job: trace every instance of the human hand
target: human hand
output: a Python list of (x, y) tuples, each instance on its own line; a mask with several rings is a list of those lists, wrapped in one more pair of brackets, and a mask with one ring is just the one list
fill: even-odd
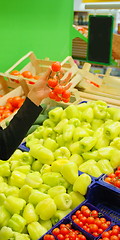
[(31, 90), (29, 91), (28, 96), (28, 97), (32, 102), (38, 106), (39, 106), (42, 100), (48, 97), (50, 90), (51, 89), (47, 86), (47, 82), (52, 71), (51, 68), (47, 68), (49, 69), (44, 73), (44, 75), (40, 77), (40, 79), (36, 81), (36, 82), (33, 86)]
[(58, 78), (59, 81), (60, 79), (61, 84), (66, 90), (70, 88), (71, 84), (70, 82), (69, 84), (69, 81), (71, 77), (71, 73), (67, 73), (69, 74), (63, 79), (65, 80), (61, 80), (61, 79), (64, 75), (64, 70), (61, 69), (56, 75), (55, 71), (54, 73), (51, 68), (47, 68), (49, 69), (43, 74), (45, 75), (41, 76), (39, 80), (37, 80), (28, 94), (28, 98), (38, 106), (39, 106), (42, 100), (48, 97), (51, 90), (48, 86), (47, 82), (49, 78), (54, 78), (54, 77)]

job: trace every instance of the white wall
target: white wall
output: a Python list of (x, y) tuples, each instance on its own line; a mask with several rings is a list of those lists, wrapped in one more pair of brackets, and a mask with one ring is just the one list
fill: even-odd
[(80, 9), (81, 0), (74, 0), (74, 11), (79, 11)]

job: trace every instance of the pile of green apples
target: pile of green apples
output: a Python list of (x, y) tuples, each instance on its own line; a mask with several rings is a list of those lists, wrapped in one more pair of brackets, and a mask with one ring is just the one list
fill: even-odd
[(31, 150), (28, 152), (22, 152), (18, 148), (7, 162), (0, 160), (0, 240), (37, 240), (53, 226), (57, 222), (68, 214), (85, 199), (88, 187), (92, 181), (92, 177), (98, 177), (103, 174), (107, 174), (113, 172), (116, 167), (120, 165), (120, 109), (108, 107), (106, 103), (101, 101), (91, 101), (82, 103), (78, 105), (70, 105), (64, 109), (61, 107), (57, 107), (49, 111), (49, 118), (44, 121), (42, 125), (38, 127), (35, 131), (26, 137), (26, 145)]

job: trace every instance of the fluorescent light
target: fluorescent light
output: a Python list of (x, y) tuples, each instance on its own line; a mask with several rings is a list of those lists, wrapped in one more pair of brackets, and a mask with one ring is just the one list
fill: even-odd
[(112, 3), (114, 2), (108, 2), (110, 3), (104, 2), (99, 3), (95, 2), (97, 3), (91, 3), (87, 4), (86, 2), (85, 7), (85, 9), (120, 9), (120, 3), (116, 2)]

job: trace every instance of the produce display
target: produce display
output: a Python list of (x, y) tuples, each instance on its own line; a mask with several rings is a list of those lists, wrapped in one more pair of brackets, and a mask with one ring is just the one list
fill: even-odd
[(11, 97), (6, 100), (6, 104), (3, 106), (2, 104), (0, 107), (0, 122), (9, 116), (14, 112), (19, 109), (22, 105), (25, 99), (26, 98), (24, 98), (20, 96), (14, 96), (16, 97)]
[(120, 166), (114, 171), (116, 172), (108, 174), (105, 178), (104, 176), (104, 181), (108, 183), (113, 185), (114, 186), (118, 188), (120, 188)]
[(43, 240), (53, 240), (57, 239), (55, 238), (56, 236), (58, 240), (62, 240), (66, 239), (73, 240), (77, 239), (82, 240), (86, 240), (86, 237), (78, 230), (76, 230), (73, 228), (71, 223), (63, 224), (64, 223), (60, 224), (60, 226), (53, 229), (52, 233), (53, 235), (48, 234), (44, 235)]
[(102, 238), (100, 238), (100, 240), (102, 239), (105, 240), (109, 240), (107, 239), (114, 240), (119, 240), (120, 236), (120, 226), (118, 225), (114, 225), (112, 228), (107, 231), (106, 230), (103, 234), (102, 232)]
[[(23, 152), (17, 149), (8, 161), (5, 162), (1, 160), (0, 163), (0, 211), (1, 215), (0, 222), (0, 240), (4, 231), (4, 239), (8, 240), (11, 236), (14, 239), (29, 239), (36, 240), (42, 236), (46, 232), (57, 222), (60, 220), (75, 208), (79, 203), (84, 201), (86, 192), (88, 187), (92, 180), (87, 174), (81, 173), (81, 175), (78, 175), (78, 170), (74, 162), (67, 162), (65, 165), (61, 166), (61, 173), (57, 171), (52, 171), (51, 166), (47, 164), (42, 164), (46, 159), (37, 159), (32, 156), (29, 152)], [(86, 178), (89, 177), (89, 182), (86, 183), (86, 186), (81, 185), (77, 191), (73, 189), (74, 185), (75, 184), (71, 184), (71, 177), (72, 179), (72, 183), (76, 183), (77, 179), (84, 174)], [(48, 152), (44, 153), (47, 157), (50, 152), (48, 148)], [(67, 180), (62, 173), (62, 171), (66, 174)], [(84, 196), (83, 193), (83, 187), (84, 189)], [(70, 172), (67, 172), (69, 168)], [(17, 238), (17, 233), (19, 238)]]
[[(57, 223), (62, 219), (72, 212), (71, 220), (76, 225), (73, 218), (77, 218), (73, 212), (76, 207), (86, 199), (86, 195), (88, 190), (95, 178), (105, 174), (113, 173), (116, 168), (120, 165), (120, 149), (119, 145), (120, 133), (120, 109), (108, 107), (106, 103), (101, 101), (84, 102), (78, 105), (70, 105), (64, 109), (59, 106), (52, 109), (48, 112), (48, 118), (43, 121), (42, 125), (37, 127), (35, 131), (29, 134), (26, 138), (26, 145), (29, 149), (29, 152), (22, 152), (18, 148), (7, 162), (0, 160), (0, 239), (9, 240), (37, 240), (41, 237)], [(94, 237), (98, 234), (98, 230), (88, 230), (87, 224), (87, 231), (85, 231), (86, 225), (84, 221), (87, 217), (93, 218), (94, 224), (90, 227), (96, 227), (101, 218), (99, 213), (90, 208), (85, 213), (83, 223), (83, 228), (84, 232), (91, 231)], [(111, 223), (105, 216), (104, 223), (100, 229), (104, 229)], [(69, 240), (74, 240), (70, 234)], [(79, 230), (84, 239), (84, 234)], [(80, 239), (74, 235), (76, 240)]]
[(95, 237), (97, 237), (110, 226), (111, 222), (110, 219), (108, 219), (102, 214), (95, 209), (94, 206), (90, 205), (91, 206), (83, 205), (72, 215), (72, 220), (80, 227), (86, 231), (90, 234), (91, 234)]
[[(21, 74), (21, 72), (17, 70), (13, 70), (10, 74), (14, 76), (28, 78), (29, 79), (33, 79), (37, 80), (41, 78), (40, 77), (39, 75), (34, 75), (30, 72), (32, 71), (25, 70), (27, 71), (23, 71)], [(30, 84), (34, 84), (35, 82), (31, 80), (26, 80), (26, 82)], [(21, 81), (18, 79), (10, 79), (14, 82), (18, 83)]]
[[(52, 168), (56, 165), (56, 160), (63, 158), (66, 160), (73, 161), (77, 164), (78, 170), (93, 176), (98, 177), (105, 174), (113, 173), (114, 169), (120, 165), (120, 149), (119, 145), (120, 137), (120, 109), (112, 107), (107, 107), (107, 103), (100, 101), (85, 102), (78, 105), (74, 105), (72, 104), (64, 109), (61, 107), (57, 107), (49, 112), (49, 118), (43, 122), (43, 125), (36, 129), (33, 135), (29, 135), (26, 139), (26, 146), (30, 148), (30, 151), (33, 156), (38, 159), (41, 158), (42, 163), (51, 164)], [(43, 152), (48, 152), (49, 148), (49, 154), (45, 157)], [(49, 138), (49, 145), (46, 144), (47, 138)], [(37, 150), (39, 145), (42, 149)], [(43, 153), (43, 158), (42, 155), (42, 151)]]

